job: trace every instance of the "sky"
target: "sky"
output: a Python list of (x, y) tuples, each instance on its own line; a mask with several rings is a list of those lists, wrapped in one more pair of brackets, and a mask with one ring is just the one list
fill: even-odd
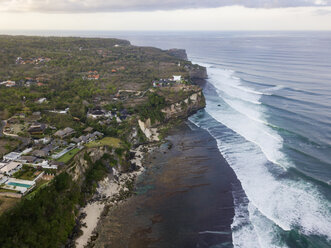
[(0, 0), (0, 30), (113, 30), (118, 31), (133, 30), (155, 30), (162, 31), (171, 30), (175, 31), (180, 30), (218, 30), (222, 31), (235, 30), (331, 30), (331, 0)]

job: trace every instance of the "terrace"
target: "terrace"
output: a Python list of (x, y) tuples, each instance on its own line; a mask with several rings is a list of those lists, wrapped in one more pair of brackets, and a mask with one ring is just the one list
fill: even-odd
[(22, 194), (26, 194), (29, 191), (34, 187), (36, 183), (33, 181), (24, 180), (12, 178), (11, 179), (10, 177), (3, 187), (1, 187), (8, 190), (17, 191)]

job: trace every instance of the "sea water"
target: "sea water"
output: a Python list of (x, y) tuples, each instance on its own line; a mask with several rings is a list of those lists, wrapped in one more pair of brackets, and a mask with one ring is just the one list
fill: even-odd
[(206, 109), (189, 118), (193, 123), (207, 130), (217, 140), (218, 148), (235, 172), (243, 188), (233, 186), (233, 193), (236, 211), (232, 227), (233, 247), (331, 247), (331, 118), (331, 33), (323, 32), (229, 32), (227, 33), (157, 33), (133, 34), (125, 36), (135, 44), (157, 46), (165, 49), (174, 47), (186, 49), (190, 60), (207, 67), (209, 77), (204, 90), (207, 104)]

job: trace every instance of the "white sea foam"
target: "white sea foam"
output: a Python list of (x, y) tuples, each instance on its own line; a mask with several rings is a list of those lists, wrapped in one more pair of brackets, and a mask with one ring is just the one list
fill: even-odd
[(247, 91), (241, 91), (235, 88), (230, 88), (229, 85), (239, 86), (242, 88), (240, 80), (233, 79), (232, 76), (234, 72), (230, 70), (210, 69), (210, 76), (212, 84), (215, 86), (219, 95), (228, 106), (216, 107), (214, 102), (212, 102), (207, 99), (207, 106), (206, 110), (217, 120), (244, 137), (248, 140), (258, 145), (269, 160), (284, 167), (288, 167), (289, 165), (286, 157), (280, 151), (283, 145), (282, 137), (277, 134), (276, 132), (266, 125), (267, 123), (265, 120), (262, 106), (255, 106), (248, 103), (253, 102), (259, 102), (261, 96), (259, 95), (247, 93)]
[[(233, 71), (210, 68), (210, 82), (216, 87), (219, 97), (207, 98), (207, 104), (206, 111), (216, 120), (235, 132), (225, 138), (211, 126), (210, 122), (202, 124), (214, 137), (217, 141), (218, 148), (234, 170), (249, 200), (248, 204), (241, 205), (235, 202), (236, 208), (236, 215), (232, 225), (234, 246), (248, 248), (263, 247), (287, 247), (278, 241), (277, 232), (279, 228), (286, 231), (297, 228), (306, 235), (312, 234), (325, 236), (331, 239), (331, 215), (330, 211), (331, 207), (329, 201), (322, 196), (314, 185), (302, 179), (295, 181), (281, 176), (287, 173), (286, 168), (292, 166), (291, 161), (283, 154), (282, 149), (283, 144), (282, 139), (268, 124), (264, 117), (265, 113), (263, 107), (248, 103), (247, 99), (259, 101), (261, 96), (246, 90), (239, 92), (244, 87), (237, 78), (232, 78)], [(193, 122), (199, 125), (199, 120), (192, 118)], [(270, 161), (283, 166), (278, 167), (270, 163)], [(229, 90), (230, 83), (236, 86)], [(251, 96), (247, 97), (248, 92)]]

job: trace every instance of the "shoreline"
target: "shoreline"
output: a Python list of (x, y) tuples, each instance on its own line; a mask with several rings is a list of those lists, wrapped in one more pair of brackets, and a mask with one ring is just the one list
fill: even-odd
[(113, 170), (113, 174), (108, 174), (106, 178), (100, 182), (97, 191), (89, 202), (84, 207), (80, 209), (79, 214), (78, 220), (79, 224), (79, 231), (80, 235), (74, 238), (75, 247), (80, 248), (86, 247), (90, 243), (94, 236), (94, 232), (102, 215), (106, 207), (112, 207), (127, 199), (127, 196), (121, 196), (121, 194), (129, 193), (131, 189), (128, 189), (127, 184), (135, 181), (138, 176), (142, 174), (145, 170), (143, 164), (144, 154), (143, 150), (147, 149), (147, 153), (153, 150), (153, 145), (141, 145), (136, 148), (131, 150), (135, 155), (131, 162), (136, 164), (139, 169), (135, 171), (126, 173), (119, 174), (114, 168)]
[(92, 247), (104, 247), (108, 245), (115, 248), (126, 247), (144, 248), (149, 247), (209, 247), (213, 245), (221, 244), (225, 247), (232, 247), (232, 235), (231, 226), (234, 216), (234, 206), (232, 192), (232, 188), (238, 181), (233, 171), (222, 156), (217, 148), (216, 142), (207, 131), (197, 127), (192, 127), (186, 123), (173, 128), (167, 137), (165, 143), (148, 155), (145, 161), (146, 170), (137, 179), (135, 185), (135, 195), (120, 203), (115, 205), (103, 213), (101, 218), (95, 230), (95, 236)]

